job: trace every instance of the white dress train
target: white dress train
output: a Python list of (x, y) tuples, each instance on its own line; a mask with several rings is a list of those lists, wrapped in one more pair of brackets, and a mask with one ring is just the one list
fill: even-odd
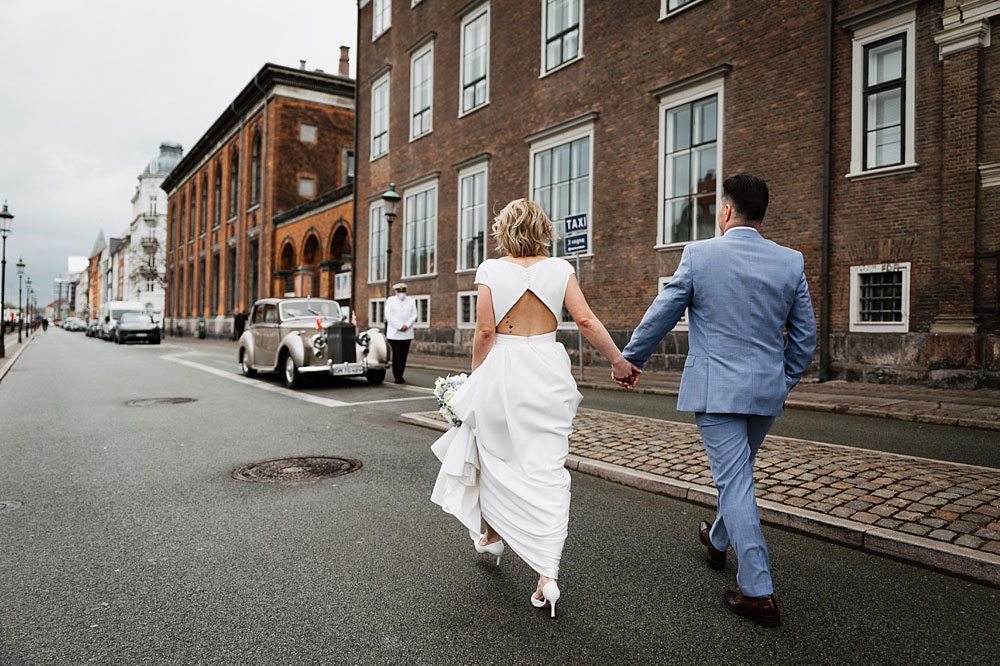
[[(572, 377), (570, 359), (554, 332), (533, 337), (497, 335), (493, 349), (453, 397), (451, 407), (464, 424), (445, 433), (431, 448), (442, 464), (431, 499), (464, 523), (474, 541), (480, 537), (481, 519), (485, 519), (517, 554), (541, 575), (556, 578), (567, 532), (570, 498), (570, 473), (564, 468), (574, 416), (582, 398)], [(526, 268), (499, 260), (487, 260), (480, 268), (475, 282), (490, 285), (498, 322), (526, 290), (530, 290), (551, 309), (558, 319), (572, 266), (564, 260), (550, 258)]]

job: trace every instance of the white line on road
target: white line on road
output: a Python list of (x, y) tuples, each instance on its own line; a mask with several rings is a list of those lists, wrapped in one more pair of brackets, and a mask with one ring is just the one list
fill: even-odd
[[(424, 400), (434, 397), (430, 395), (402, 398), (384, 399), (354, 402), (348, 402), (326, 398), (270, 384), (207, 365), (188, 360), (184, 356), (202, 355), (196, 352), (160, 357), (164, 360), (170, 361), (252, 387), (268, 391), (321, 406), (332, 407), (360, 406), (387, 403), (420, 400)], [(419, 387), (413, 387), (409, 390), (419, 389)]]

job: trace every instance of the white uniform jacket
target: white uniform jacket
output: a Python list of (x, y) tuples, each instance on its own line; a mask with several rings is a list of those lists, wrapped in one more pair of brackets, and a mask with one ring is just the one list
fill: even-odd
[[(416, 303), (414, 299), (408, 296), (402, 299), (394, 295), (386, 301), (385, 310), (385, 319), (387, 323), (387, 329), (386, 338), (394, 340), (412, 340), (414, 336), (413, 331), (413, 326), (418, 316)], [(399, 330), (403, 325), (407, 327), (405, 331)]]

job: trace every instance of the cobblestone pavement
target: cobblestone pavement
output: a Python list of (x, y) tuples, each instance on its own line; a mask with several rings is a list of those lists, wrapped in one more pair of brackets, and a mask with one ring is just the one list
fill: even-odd
[[(758, 454), (754, 473), (757, 498), (796, 508), (807, 510), (1000, 556), (1000, 470), (924, 459), (769, 435)], [(570, 440), (570, 454), (700, 486), (713, 486), (709, 464), (696, 426), (675, 422), (580, 408)], [(436, 411), (420, 414), (444, 423)]]
[[(993, 430), (1000, 430), (1000, 390), (981, 389), (973, 390), (940, 389), (911, 385), (876, 384), (859, 382), (833, 381), (822, 383), (807, 380), (799, 384), (791, 393), (785, 406), (793, 408), (887, 418), (945, 425), (953, 425)], [(681, 373), (651, 371), (643, 373), (637, 391), (670, 395), (677, 395)], [(410, 353), (408, 365), (450, 371), (469, 371), (469, 359), (464, 357), (449, 357)], [(603, 381), (609, 372), (605, 367), (586, 367), (585, 372), (586, 381), (577, 381), (580, 387), (619, 390), (610, 380)]]

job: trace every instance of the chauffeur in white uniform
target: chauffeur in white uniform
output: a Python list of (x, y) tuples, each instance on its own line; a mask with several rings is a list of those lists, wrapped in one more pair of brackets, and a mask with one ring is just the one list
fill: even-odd
[(387, 326), (386, 336), (392, 349), (392, 369), (396, 385), (405, 383), (403, 376), (410, 344), (414, 336), (413, 331), (413, 326), (418, 317), (417, 308), (415, 300), (407, 295), (407, 285), (403, 283), (394, 284), (395, 297), (388, 299), (385, 305), (385, 319)]

